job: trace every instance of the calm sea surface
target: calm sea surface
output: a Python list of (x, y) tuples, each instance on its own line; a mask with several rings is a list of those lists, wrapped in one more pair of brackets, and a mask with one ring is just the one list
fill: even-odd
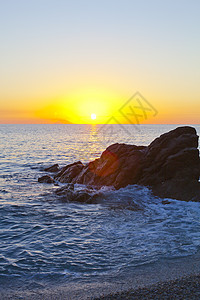
[[(193, 255), (200, 250), (200, 203), (184, 202), (174, 200), (168, 205), (163, 205), (161, 199), (154, 197), (148, 189), (134, 185), (116, 191), (110, 188), (101, 188), (102, 202), (95, 204), (63, 203), (54, 193), (57, 186), (37, 183), (37, 178), (45, 174), (42, 169), (56, 163), (62, 166), (79, 160), (86, 162), (100, 156), (101, 152), (109, 145), (116, 142), (120, 142), (139, 145), (147, 145), (155, 138), (161, 134), (177, 127), (176, 125), (141, 125), (137, 127), (130, 125), (116, 126), (84, 125), (0, 125), (0, 283), (11, 285), (18, 281), (23, 283), (32, 282), (82, 282), (118, 278), (140, 266), (148, 264), (164, 259)], [(133, 210), (134, 204), (138, 204), (142, 209), (138, 211)], [(195, 126), (199, 134), (200, 126)]]

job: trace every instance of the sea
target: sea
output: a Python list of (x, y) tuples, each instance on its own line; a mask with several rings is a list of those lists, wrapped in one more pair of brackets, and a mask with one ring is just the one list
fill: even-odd
[[(108, 125), (34, 124), (16, 125), (0, 125), (0, 287), (36, 286), (43, 287), (59, 284), (80, 284), (95, 282), (114, 281), (131, 274), (143, 266), (154, 265), (164, 260), (191, 257), (200, 252), (200, 203), (179, 201), (174, 199), (168, 199), (169, 204), (164, 204), (159, 197), (155, 197), (147, 187), (132, 185), (116, 190), (111, 187), (102, 187), (99, 192), (100, 200), (96, 205), (64, 201), (54, 192), (62, 185), (58, 183), (52, 184), (39, 183), (38, 178), (46, 174), (45, 168), (57, 163), (61, 167), (79, 160), (86, 163), (100, 156), (107, 146), (114, 143), (125, 143), (139, 145), (147, 145), (157, 137), (181, 125)], [(75, 185), (75, 189), (88, 189), (82, 185)], [(193, 125), (199, 135), (200, 131), (200, 125)]]

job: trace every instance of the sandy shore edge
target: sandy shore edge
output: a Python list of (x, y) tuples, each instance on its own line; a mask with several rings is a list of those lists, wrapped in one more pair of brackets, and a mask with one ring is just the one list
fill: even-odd
[(101, 296), (93, 299), (96, 300), (112, 300), (135, 299), (139, 300), (148, 299), (170, 299), (168, 300), (175, 299), (200, 299), (200, 274), (194, 275), (166, 282), (162, 282), (141, 288), (135, 289), (131, 289), (125, 292), (118, 293), (112, 294), (108, 294), (105, 296)]
[(66, 300), (105, 299), (186, 299), (200, 299), (200, 253), (199, 253), (192, 256), (175, 259), (164, 259), (154, 263), (144, 266), (136, 267), (120, 277), (116, 276), (109, 280), (100, 282), (74, 283), (58, 285), (45, 286), (44, 288), (33, 288), (33, 286), (27, 287), (22, 286), (18, 288), (8, 289), (2, 286), (0, 288), (0, 299), (3, 300), (19, 299), (40, 300), (58, 300)]

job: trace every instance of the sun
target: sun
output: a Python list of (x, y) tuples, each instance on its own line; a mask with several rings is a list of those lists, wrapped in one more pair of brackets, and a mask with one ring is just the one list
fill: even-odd
[(96, 119), (96, 114), (92, 113), (91, 115), (91, 119), (94, 120)]

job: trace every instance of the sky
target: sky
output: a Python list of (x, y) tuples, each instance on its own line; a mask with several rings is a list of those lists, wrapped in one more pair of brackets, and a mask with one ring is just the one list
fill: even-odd
[[(0, 123), (105, 123), (109, 122), (126, 123), (133, 122), (146, 123), (199, 124), (200, 117), (200, 0), (139, 0), (38, 0), (0, 0)], [(141, 105), (147, 107), (141, 111)], [(91, 114), (97, 118), (91, 119)]]

